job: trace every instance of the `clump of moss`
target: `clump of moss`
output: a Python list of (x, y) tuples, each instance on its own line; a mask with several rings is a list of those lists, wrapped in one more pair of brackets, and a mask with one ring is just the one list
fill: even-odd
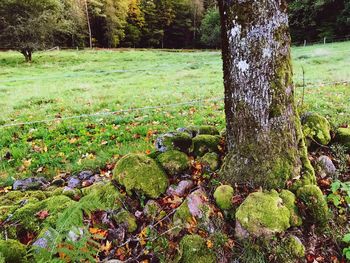
[(123, 196), (115, 187), (111, 182), (100, 182), (92, 185), (88, 187), (82, 189), (82, 194), (85, 196), (80, 200), (84, 200), (84, 198), (89, 199), (99, 199), (99, 202), (104, 205), (99, 209), (105, 209), (103, 210), (112, 209), (116, 209), (121, 207), (122, 205)]
[(234, 189), (229, 185), (221, 185), (215, 190), (214, 194), (214, 198), (217, 205), (223, 210), (228, 210), (232, 208), (232, 200), (234, 193)]
[(285, 242), (285, 246), (290, 255), (292, 255), (297, 258), (299, 259), (304, 257), (305, 255), (305, 248), (301, 241), (297, 237), (293, 236), (289, 236)]
[(237, 235), (242, 237), (244, 236), (237, 231), (238, 227), (237, 226), (241, 227), (251, 235), (256, 236), (267, 236), (287, 230), (290, 226), (290, 212), (288, 208), (282, 204), (284, 203), (276, 191), (273, 190), (269, 192), (256, 192), (249, 195), (240, 206), (237, 210), (236, 215), (236, 232)]
[(168, 174), (173, 175), (179, 174), (184, 172), (190, 168), (190, 164), (188, 156), (184, 153), (176, 150), (172, 150), (161, 154), (158, 156), (157, 160)]
[(329, 220), (329, 215), (328, 206), (325, 198), (322, 192), (318, 186), (314, 185), (308, 185), (298, 189), (297, 193), (297, 197), (305, 204), (306, 210), (307, 220), (312, 223), (319, 225), (321, 227), (325, 227)]
[(280, 194), (281, 199), (283, 200), (283, 204), (289, 209), (290, 213), (290, 225), (293, 226), (301, 226), (302, 224), (302, 220), (299, 214), (298, 207), (297, 209), (296, 202), (296, 196), (291, 192), (287, 190), (282, 190)]
[(219, 167), (219, 155), (217, 153), (213, 152), (208, 152), (210, 153), (206, 153), (203, 157), (200, 158), (200, 162), (204, 164), (210, 171), (216, 171)]
[(6, 263), (15, 263), (25, 262), (26, 248), (26, 246), (25, 246), (16, 240), (9, 239), (7, 240), (0, 240), (0, 256), (1, 254), (3, 258), (5, 262)]
[[(42, 227), (43, 222), (47, 225), (54, 227), (57, 219), (60, 213), (62, 212), (74, 202), (69, 198), (65, 196), (54, 196), (47, 199), (40, 201), (30, 201), (22, 207), (18, 208), (12, 216), (11, 221), (15, 222), (19, 222), (20, 227), (27, 231), (34, 232), (39, 232)], [(39, 212), (44, 210), (48, 211), (49, 214), (47, 218), (41, 219), (35, 215)]]
[(121, 224), (125, 224), (129, 233), (136, 231), (137, 227), (136, 217), (129, 212), (123, 209), (112, 217), (114, 219), (116, 223)]
[(153, 200), (149, 200), (146, 204), (143, 211), (146, 217), (147, 217), (154, 220), (160, 213), (162, 210), (161, 206), (155, 201)]
[(113, 172), (113, 178), (126, 188), (127, 192), (136, 191), (147, 196), (151, 198), (157, 198), (166, 191), (169, 182), (167, 176), (154, 160), (142, 154), (130, 154), (125, 156), (121, 159), (117, 163)]
[(202, 125), (198, 127), (198, 133), (196, 134), (201, 135), (205, 134), (208, 135), (219, 135), (219, 132), (217, 128), (213, 126), (207, 125)]
[(155, 147), (157, 151), (164, 152), (171, 150), (178, 150), (184, 152), (189, 152), (189, 150), (192, 144), (192, 138), (188, 133), (184, 132), (171, 132), (162, 135), (157, 138), (155, 143)]
[(11, 205), (17, 204), (24, 200), (30, 199), (32, 200), (36, 200), (40, 201), (46, 199), (48, 196), (49, 195), (42, 191), (28, 191), (24, 192), (18, 191), (11, 191), (1, 196), (0, 199), (0, 206)]
[(214, 252), (207, 247), (205, 239), (204, 239), (198, 235), (185, 235), (180, 242), (180, 246), (181, 256), (180, 262), (185, 263), (191, 263), (195, 262), (200, 263), (213, 263), (217, 260), (216, 259)]
[(326, 145), (328, 145), (331, 140), (330, 132), (331, 128), (330, 124), (326, 118), (316, 113), (310, 113), (308, 114), (302, 118), (302, 126), (303, 132), (306, 138), (319, 144)]
[(185, 200), (177, 209), (173, 217), (173, 221), (175, 225), (183, 225), (191, 221), (192, 217), (192, 215), (189, 209), (187, 200)]
[(350, 151), (350, 128), (338, 128), (336, 132), (336, 135), (335, 140), (346, 147), (347, 151)]
[(202, 156), (207, 153), (210, 152), (219, 152), (219, 148), (218, 147), (220, 142), (220, 138), (219, 136), (209, 135), (199, 135), (194, 138), (193, 139), (193, 152), (195, 156)]

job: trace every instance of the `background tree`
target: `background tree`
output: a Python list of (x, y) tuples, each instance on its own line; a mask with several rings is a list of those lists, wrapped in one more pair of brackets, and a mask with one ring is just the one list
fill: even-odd
[(68, 2), (57, 0), (29, 0), (25, 1), (19, 0), (2, 0), (0, 3), (0, 42), (3, 46), (20, 51), (24, 56), (27, 62), (32, 60), (32, 54), (35, 50), (39, 50), (51, 46), (55, 43), (55, 33), (62, 35), (74, 35), (76, 31), (75, 23), (72, 21), (67, 19), (65, 7)]
[(301, 176), (302, 180), (297, 182), (308, 184), (315, 183), (315, 175), (308, 159), (299, 119), (294, 102), (294, 90), (292, 80), (292, 70), (290, 54), (290, 39), (288, 23), (287, 6), (285, 1), (266, 0), (262, 1), (249, 0), (245, 1), (234, 0), (230, 1), (219, 0), (222, 28), (222, 48), (224, 75), (225, 97), (225, 106), (227, 129), (228, 154), (221, 171), (221, 178), (231, 183), (250, 183), (255, 186), (262, 186), (266, 188), (284, 187), (289, 180), (297, 179)]
[(219, 48), (221, 45), (221, 33), (220, 16), (218, 8), (213, 7), (213, 8), (208, 9), (206, 13), (203, 18), (200, 30), (201, 34), (201, 43), (206, 47), (215, 48)]
[(122, 42), (122, 46), (136, 47), (139, 43), (141, 39), (141, 35), (142, 33), (141, 31), (145, 23), (144, 15), (142, 11), (141, 10), (141, 1), (139, 0), (131, 0), (129, 5), (129, 9), (128, 13), (127, 22), (125, 29), (125, 37)]

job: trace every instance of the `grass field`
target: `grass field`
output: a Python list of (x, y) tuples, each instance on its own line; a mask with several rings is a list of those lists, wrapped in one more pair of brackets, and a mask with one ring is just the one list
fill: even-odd
[[(114, 51), (98, 50), (96, 51), (59, 51), (34, 53), (34, 63), (26, 65), (18, 52), (0, 52), (0, 182), (8, 182), (16, 178), (38, 175), (52, 177), (61, 173), (69, 173), (88, 168), (94, 169), (103, 168), (106, 163), (114, 163), (119, 156), (128, 152), (152, 150), (152, 144), (155, 134), (190, 124), (214, 124), (224, 128), (223, 101), (208, 101), (157, 109), (137, 110), (109, 115), (62, 120), (66, 117), (99, 112), (111, 112), (127, 109), (178, 103), (195, 100), (219, 98), (223, 96), (221, 52), (210, 51), (180, 52), (145, 50), (120, 50)], [(303, 109), (316, 111), (328, 117), (336, 126), (350, 121), (350, 84), (331, 84), (350, 80), (350, 42), (293, 48), (293, 59), (297, 101), (301, 101), (303, 68), (305, 72), (306, 89)], [(2, 127), (5, 125), (53, 118), (63, 118), (47, 123)]]

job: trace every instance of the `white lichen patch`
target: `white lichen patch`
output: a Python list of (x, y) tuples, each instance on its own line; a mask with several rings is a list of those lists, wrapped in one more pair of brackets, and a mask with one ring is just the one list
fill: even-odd
[(250, 69), (248, 68), (250, 67), (246, 60), (242, 60), (238, 62), (238, 68), (242, 73)]

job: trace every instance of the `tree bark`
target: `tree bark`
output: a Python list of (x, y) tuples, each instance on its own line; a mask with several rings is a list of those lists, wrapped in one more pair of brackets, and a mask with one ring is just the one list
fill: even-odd
[(287, 182), (297, 181), (295, 185), (315, 183), (314, 171), (308, 159), (304, 140), (299, 119), (294, 102), (294, 89), (292, 81), (292, 70), (290, 52), (290, 39), (286, 0), (219, 0), (222, 29), (222, 51), (224, 74), (225, 98), (225, 108), (227, 128), (227, 146), (229, 152), (224, 162), (220, 175), (223, 180), (230, 183), (250, 183), (255, 187), (273, 188), (284, 187)]
[(32, 50), (26, 49), (22, 50), (21, 51), (21, 52), (24, 56), (25, 57), (25, 61), (28, 63), (32, 62)]

